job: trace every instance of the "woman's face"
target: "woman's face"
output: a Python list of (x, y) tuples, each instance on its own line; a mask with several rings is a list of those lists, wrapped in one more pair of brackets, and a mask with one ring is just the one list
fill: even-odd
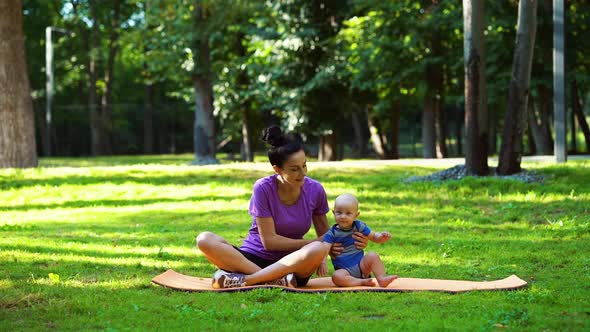
[(275, 171), (281, 176), (284, 181), (292, 185), (302, 187), (304, 182), (304, 179), (307, 173), (306, 156), (304, 151), (301, 150), (297, 152), (290, 155), (283, 165), (282, 167), (274, 166)]

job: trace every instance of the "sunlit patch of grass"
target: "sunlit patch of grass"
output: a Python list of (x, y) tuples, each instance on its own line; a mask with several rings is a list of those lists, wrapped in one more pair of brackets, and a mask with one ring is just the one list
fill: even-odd
[(0, 271), (0, 330), (74, 330), (82, 328), (90, 330), (182, 330), (193, 325), (205, 330), (316, 329), (344, 329), (357, 325), (378, 330), (456, 329), (485, 330), (509, 327), (534, 330), (553, 329), (585, 330), (590, 328), (586, 313), (590, 289), (590, 218), (590, 161), (574, 161), (562, 166), (549, 163), (524, 163), (525, 168), (542, 173), (546, 182), (529, 184), (511, 180), (469, 177), (459, 181), (404, 183), (405, 177), (429, 174), (441, 168), (395, 165), (382, 161), (309, 162), (309, 175), (323, 183), (331, 206), (336, 196), (344, 192), (356, 193), (361, 203), (361, 218), (373, 229), (391, 231), (394, 239), (382, 245), (373, 244), (367, 249), (379, 253), (389, 273), (404, 277), (482, 280), (494, 280), (516, 274), (530, 283), (529, 288), (513, 292), (468, 293), (454, 296), (442, 293), (375, 294), (371, 293), (300, 295), (267, 290), (234, 294), (182, 293), (150, 284), (151, 278), (169, 268), (195, 276), (210, 276), (215, 269), (194, 246), (195, 236), (204, 229), (220, 234), (233, 244), (240, 245), (252, 220), (247, 211), (254, 180), (273, 172), (264, 157), (257, 163), (235, 163), (222, 159), (223, 165), (198, 167), (189, 166), (193, 155), (73, 159), (63, 158), (41, 159), (41, 165), (51, 166), (25, 170), (0, 170)]

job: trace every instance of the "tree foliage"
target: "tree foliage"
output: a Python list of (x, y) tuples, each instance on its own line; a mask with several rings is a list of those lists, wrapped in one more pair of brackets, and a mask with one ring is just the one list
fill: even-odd
[[(90, 154), (91, 139), (88, 130), (94, 122), (89, 115), (93, 105), (109, 113), (103, 120), (105, 140), (112, 147), (100, 153), (138, 153), (153, 141), (155, 152), (195, 150), (192, 141), (197, 119), (199, 91), (195, 79), (201, 77), (209, 81), (211, 106), (209, 110), (212, 129), (207, 140), (209, 155), (219, 149), (236, 152), (256, 149), (255, 133), (270, 123), (278, 123), (302, 133), (312, 143), (326, 135), (336, 135), (334, 148), (340, 157), (349, 147), (367, 152), (370, 137), (375, 155), (379, 148), (383, 149), (382, 157), (393, 158), (418, 152), (400, 149), (402, 143), (436, 145), (437, 156), (463, 155), (464, 136), (463, 28), (461, 4), (453, 1), (301, 0), (267, 1), (197, 0), (57, 0), (53, 1), (25, 0), (23, 4), (28, 65), (37, 122), (37, 136), (42, 140), (45, 87), (44, 68), (44, 27), (55, 26), (74, 32), (75, 36), (59, 35), (55, 36), (55, 95), (57, 129), (55, 133), (58, 154), (81, 155)], [(518, 1), (487, 3), (484, 32), (486, 59), (490, 154), (498, 152), (496, 142), (503, 125), (514, 45)], [(551, 1), (539, 1), (538, 41), (535, 45), (531, 82), (534, 123), (550, 134), (547, 118), (550, 111), (551, 66), (547, 56), (551, 54)], [(583, 0), (568, 1), (568, 78), (577, 82), (583, 104), (590, 83), (586, 55), (588, 48), (589, 4)], [(431, 121), (423, 118), (432, 102), (436, 103)], [(542, 138), (524, 137), (525, 143), (534, 140), (537, 147)], [(101, 108), (105, 100), (113, 106)], [(112, 75), (108, 75), (112, 59)]]

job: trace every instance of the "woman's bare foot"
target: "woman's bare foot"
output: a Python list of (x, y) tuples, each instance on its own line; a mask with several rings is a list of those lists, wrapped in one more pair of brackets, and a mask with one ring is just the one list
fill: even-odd
[(387, 276), (378, 277), (376, 278), (379, 286), (382, 287), (386, 287), (396, 279), (399, 277), (396, 275), (385, 275)]

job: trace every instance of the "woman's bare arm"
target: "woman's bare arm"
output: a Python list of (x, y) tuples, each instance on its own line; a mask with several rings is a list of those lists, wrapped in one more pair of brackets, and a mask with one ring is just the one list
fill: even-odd
[(323, 236), (329, 229), (330, 228), (326, 214), (322, 214), (324, 215), (313, 215), (312, 218), (313, 223), (316, 233), (318, 240), (322, 240)]
[(315, 240), (297, 239), (293, 239), (282, 236), (277, 234), (276, 231), (273, 218), (269, 217), (265, 218), (257, 217), (256, 220), (258, 227), (262, 243), (265, 249), (271, 251), (290, 251), (297, 250), (301, 248), (307, 244), (312, 242)]

